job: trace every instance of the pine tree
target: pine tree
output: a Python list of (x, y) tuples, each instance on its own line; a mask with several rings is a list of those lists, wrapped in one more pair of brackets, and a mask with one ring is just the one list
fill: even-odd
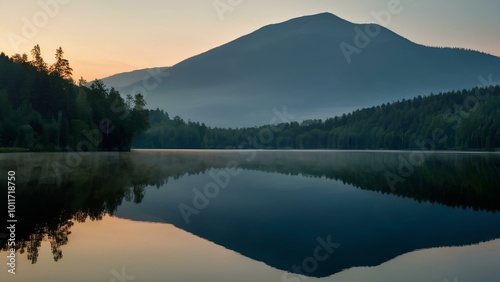
[(44, 61), (41, 55), (41, 52), (40, 47), (37, 43), (31, 51), (32, 58), (31, 65), (33, 65), (38, 71), (43, 72), (47, 72), (48, 70), (47, 64)]
[(21, 56), (21, 54), (17, 54), (13, 55), (11, 59), (12, 59), (13, 62), (18, 63), (28, 63), (28, 57), (24, 52)]
[(56, 59), (55, 63), (51, 66), (50, 71), (51, 74), (55, 74), (66, 80), (72, 80), (72, 77), (71, 79), (73, 69), (69, 66), (69, 61), (63, 57), (64, 53), (61, 47), (57, 48), (59, 49), (56, 49), (55, 58)]

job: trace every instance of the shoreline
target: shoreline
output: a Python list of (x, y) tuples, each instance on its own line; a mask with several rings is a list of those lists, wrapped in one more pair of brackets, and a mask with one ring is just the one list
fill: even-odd
[[(129, 151), (93, 151), (87, 153), (123, 153), (146, 152), (157, 152), (161, 151), (166, 152), (176, 152), (180, 153), (185, 152), (243, 152), (247, 151), (268, 152), (309, 152), (313, 153), (315, 152), (358, 153), (409, 153), (418, 151), (429, 154), (437, 153), (438, 154), (500, 154), (500, 149), (490, 150), (427, 150), (413, 149), (415, 150), (407, 149), (402, 150), (394, 149), (382, 149), (378, 150), (370, 149), (299, 149), (150, 149), (134, 148)], [(0, 148), (0, 155), (11, 154), (25, 154), (29, 153), (38, 154), (55, 153), (53, 154), (66, 153), (71, 153), (67, 151), (30, 151), (27, 149), (16, 148), (11, 150), (4, 150), (4, 148)]]

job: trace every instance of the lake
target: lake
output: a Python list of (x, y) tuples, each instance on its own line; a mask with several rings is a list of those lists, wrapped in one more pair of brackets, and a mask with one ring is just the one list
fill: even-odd
[[(38, 153), (0, 154), (0, 171), (6, 178), (8, 171), (16, 171), (16, 275), (9, 274), (5, 234), (3, 240), (1, 281), (291, 281), (461, 281), (497, 281), (500, 269), (500, 154), (492, 153), (352, 151), (250, 151), (134, 150), (129, 153), (88, 153), (84, 156), (73, 153)], [(7, 213), (3, 211), (1, 221), (6, 222)]]

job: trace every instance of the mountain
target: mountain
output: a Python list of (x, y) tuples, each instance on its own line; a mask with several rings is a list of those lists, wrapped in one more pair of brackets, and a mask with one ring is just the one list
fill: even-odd
[[(478, 76), (500, 78), (500, 58), (480, 52), (455, 48), (438, 48), (419, 45), (381, 26), (374, 24), (355, 24), (328, 13), (292, 19), (282, 23), (269, 25), (226, 44), (181, 62), (168, 69), (168, 76), (164, 73), (157, 79), (146, 80), (142, 77), (129, 80), (128, 86), (113, 85), (115, 80), (124, 85), (125, 75), (115, 76), (108, 86), (114, 86), (123, 94), (133, 93), (139, 90), (145, 95), (150, 108), (161, 108), (169, 112), (171, 116), (178, 115), (184, 118), (204, 122), (208, 125), (226, 127), (241, 127), (268, 124), (276, 114), (276, 109), (282, 112), (284, 108), (297, 120), (329, 117), (351, 111), (355, 109), (436, 92), (475, 87), (481, 84)], [(346, 48), (354, 52), (346, 59)]]
[[(132, 220), (172, 224), (195, 235), (277, 269), (293, 271), (292, 265), (302, 265), (304, 259), (312, 255), (318, 244), (317, 237), (341, 244), (329, 259), (318, 264), (318, 269), (309, 275), (324, 277), (352, 267), (379, 265), (398, 256), (417, 250), (448, 246), (465, 246), (499, 238), (500, 204), (499, 174), (500, 158), (483, 154), (432, 154), (427, 156), (425, 165), (415, 167), (412, 175), (392, 189), (385, 180), (383, 171), (396, 171), (402, 157), (408, 159), (414, 153), (326, 152), (322, 151), (308, 152), (292, 151), (280, 152), (260, 151), (252, 160), (240, 152), (199, 151), (190, 153), (143, 151), (130, 154), (92, 154), (83, 157), (81, 163), (70, 171), (60, 169), (61, 176), (54, 172), (54, 164), (67, 165), (67, 154), (19, 154), (15, 157), (0, 153), (0, 170), (18, 168), (17, 199), (24, 204), (16, 210), (19, 218), (24, 218), (22, 227), (16, 232), (16, 250), (30, 246), (25, 252), (32, 263), (36, 263), (42, 239), (60, 242), (52, 246), (54, 256), (68, 251), (63, 245), (73, 244), (78, 232), (71, 229), (74, 222), (98, 221), (108, 214)], [(190, 216), (188, 225), (180, 209), (181, 204), (199, 208), (200, 201), (205, 206)], [(222, 187), (216, 197), (203, 200), (207, 183)], [(7, 220), (7, 215), (2, 213), (0, 220)], [(38, 259), (49, 259), (45, 254)], [(0, 246), (5, 250), (5, 240)]]
[[(399, 163), (400, 154), (371, 154), (364, 152), (353, 153), (297, 152), (259, 152), (251, 164), (240, 153), (207, 156), (203, 153), (180, 158), (174, 155), (162, 155), (152, 151), (148, 159), (158, 163), (152, 166), (144, 156), (140, 155), (141, 169), (154, 168), (174, 169), (177, 164), (188, 165), (187, 159), (192, 159), (190, 170), (211, 164), (216, 159), (225, 158), (241, 165), (243, 170), (235, 177), (223, 179), (224, 169), (209, 169), (200, 174), (191, 172), (192, 177), (182, 177), (168, 180), (168, 186), (147, 187), (140, 205), (126, 201), (116, 209), (114, 216), (137, 221), (168, 223), (214, 243), (280, 270), (298, 273), (301, 268), (294, 270), (293, 265), (302, 266), (306, 258), (312, 256), (320, 238), (325, 239), (331, 237), (331, 243), (341, 244), (334, 251), (330, 259), (318, 263), (313, 273), (302, 272), (309, 276), (324, 277), (355, 267), (373, 267), (415, 250), (454, 246), (465, 246), (498, 238), (500, 231), (496, 224), (500, 218), (500, 214), (474, 210), (456, 202), (459, 198), (477, 206), (483, 203), (494, 206), (500, 195), (496, 182), (499, 178), (494, 169), (487, 168), (498, 164), (498, 160), (478, 155), (431, 155), (426, 161), (426, 165), (415, 168), (415, 174), (391, 193), (381, 171), (394, 169)], [(188, 224), (180, 211), (180, 205), (193, 206), (195, 201), (202, 204), (203, 183), (214, 183), (219, 180), (228, 181), (215, 198), (206, 201), (206, 206), (190, 216)], [(318, 177), (313, 184), (303, 178), (311, 176)], [(285, 275), (281, 281), (301, 281)], [(351, 191), (345, 183), (361, 187)], [(169, 159), (168, 163), (160, 162), (162, 158)], [(444, 200), (450, 207), (440, 205)], [(192, 191), (199, 188), (198, 195)], [(402, 153), (408, 158), (409, 153)], [(470, 178), (471, 174), (479, 177)]]
[(128, 86), (138, 81), (142, 81), (144, 78), (149, 79), (149, 77), (155, 77), (158, 72), (163, 72), (168, 71), (169, 67), (160, 67), (158, 68), (150, 68), (121, 73), (113, 75), (103, 79), (102, 80), (105, 85), (111, 86), (117, 88), (123, 88)]
[[(300, 123), (296, 122), (282, 123), (257, 127), (232, 129), (207, 127), (197, 122), (186, 122), (178, 118), (172, 118), (162, 110), (149, 110), (149, 127), (145, 132), (133, 138), (132, 147), (144, 149), (228, 149), (232, 148), (271, 149), (318, 149), (377, 150), (381, 149), (396, 150), (423, 149), (422, 145), (428, 149), (449, 150), (500, 150), (500, 84), (495, 87), (474, 88), (470, 90), (456, 91), (399, 101), (357, 110), (348, 114), (324, 120), (310, 120)], [(422, 143), (423, 136), (433, 139), (431, 143)], [(441, 132), (437, 138), (436, 132)]]

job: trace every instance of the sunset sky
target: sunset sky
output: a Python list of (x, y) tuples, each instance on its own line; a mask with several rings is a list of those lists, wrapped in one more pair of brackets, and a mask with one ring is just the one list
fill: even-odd
[[(426, 45), (470, 48), (500, 56), (500, 38), (498, 31), (500, 27), (500, 0), (444, 0), (440, 1), (426, 0), (400, 0), (400, 14), (393, 14), (388, 24), (379, 21), (372, 14), (388, 7), (393, 0), (164, 0), (135, 1), (131, 0), (0, 0), (0, 50), (9, 55), (29, 52), (35, 44), (40, 44), (44, 58), (48, 63), (52, 63), (55, 49), (61, 45), (74, 70), (74, 78), (83, 77), (90, 80), (136, 69), (159, 66), (171, 66), (185, 59), (230, 41), (266, 25), (305, 15), (329, 12), (354, 23), (379, 23), (414, 42)], [(226, 10), (217, 10), (214, 5)]]

